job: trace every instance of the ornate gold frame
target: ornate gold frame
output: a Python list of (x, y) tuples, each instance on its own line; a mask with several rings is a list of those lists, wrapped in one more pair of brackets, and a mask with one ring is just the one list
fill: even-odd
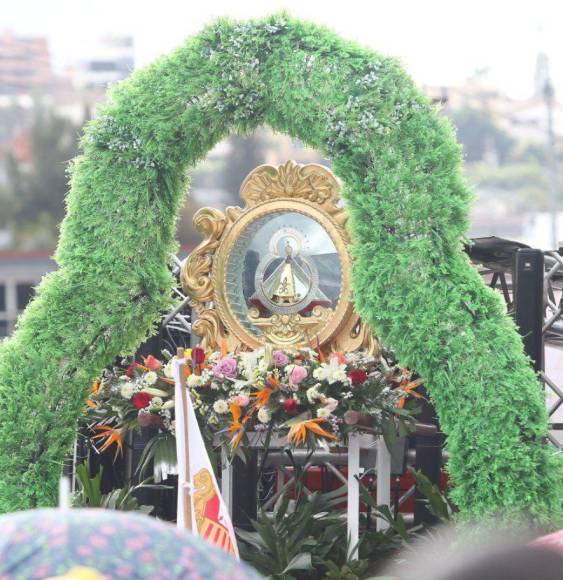
[[(228, 207), (224, 213), (212, 208), (202, 208), (194, 215), (194, 226), (205, 238), (184, 261), (181, 271), (181, 280), (195, 314), (192, 331), (201, 338), (201, 348), (216, 350), (226, 343), (230, 350), (250, 350), (269, 342), (279, 347), (320, 346), (326, 351), (349, 351), (363, 349), (378, 353), (378, 344), (371, 331), (353, 311), (350, 280), (351, 258), (348, 249), (350, 238), (346, 227), (347, 215), (340, 201), (340, 187), (336, 178), (329, 169), (317, 164), (301, 165), (290, 160), (281, 166), (262, 165), (253, 170), (241, 185), (240, 194), (246, 207)], [(226, 298), (226, 269), (229, 257), (236, 241), (251, 223), (263, 216), (285, 210), (307, 215), (322, 225), (333, 241), (340, 257), (342, 274), (340, 298), (333, 312), (329, 313), (317, 306), (310, 319), (297, 315), (278, 315), (269, 319), (251, 318), (259, 325), (263, 325), (264, 337), (255, 335), (245, 328), (234, 314)]]

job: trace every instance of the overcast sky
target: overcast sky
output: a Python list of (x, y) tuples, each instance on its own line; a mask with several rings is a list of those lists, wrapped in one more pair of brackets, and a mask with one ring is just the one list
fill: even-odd
[(196, 32), (207, 22), (217, 16), (226, 15), (239, 18), (256, 17), (287, 8), (293, 15), (325, 24), (347, 37), (387, 54), (398, 56), (419, 84), (440, 85), (460, 84), (477, 69), (488, 69), (488, 82), (515, 97), (528, 97), (532, 92), (536, 55), (540, 49), (549, 55), (552, 75), (559, 99), (563, 101), (563, 1), (558, 0), (383, 0), (56, 0), (0, 0), (0, 29), (9, 29), (16, 33), (48, 35), (53, 59), (57, 66), (62, 66), (90, 53), (98, 37), (108, 34), (128, 34), (134, 36), (137, 65), (143, 65), (182, 42), (183, 38)]

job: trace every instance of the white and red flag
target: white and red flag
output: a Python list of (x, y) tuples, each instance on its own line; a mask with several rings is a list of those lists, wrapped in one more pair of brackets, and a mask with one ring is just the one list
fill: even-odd
[(187, 361), (183, 358), (177, 358), (174, 362), (175, 400), (175, 427), (178, 464), (178, 498), (177, 521), (178, 527), (189, 530), (240, 559), (233, 526), (226, 506), (222, 498), (200, 430), (186, 383), (185, 372)]

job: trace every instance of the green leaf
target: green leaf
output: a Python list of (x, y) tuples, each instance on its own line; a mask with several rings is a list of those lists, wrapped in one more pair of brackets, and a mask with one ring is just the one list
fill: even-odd
[(429, 511), (440, 520), (450, 521), (452, 517), (453, 508), (445, 496), (441, 492), (439, 488), (434, 484), (420, 471), (409, 468), (410, 473), (415, 477), (417, 487), (426, 499)]
[(293, 557), (292, 559), (283, 571), (284, 574), (292, 570), (307, 570), (312, 569), (311, 553), (302, 553)]
[(382, 432), (383, 436), (386, 446), (390, 453), (393, 453), (394, 446), (397, 439), (397, 435), (395, 423), (393, 419), (384, 419), (381, 424)]

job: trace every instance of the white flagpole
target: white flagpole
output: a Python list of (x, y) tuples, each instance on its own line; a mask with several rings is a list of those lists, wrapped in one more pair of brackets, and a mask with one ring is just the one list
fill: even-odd
[(176, 425), (176, 443), (178, 459), (178, 494), (177, 525), (179, 528), (192, 530), (192, 504), (190, 491), (191, 485), (189, 439), (187, 393), (185, 370), (184, 348), (178, 348), (175, 373)]

